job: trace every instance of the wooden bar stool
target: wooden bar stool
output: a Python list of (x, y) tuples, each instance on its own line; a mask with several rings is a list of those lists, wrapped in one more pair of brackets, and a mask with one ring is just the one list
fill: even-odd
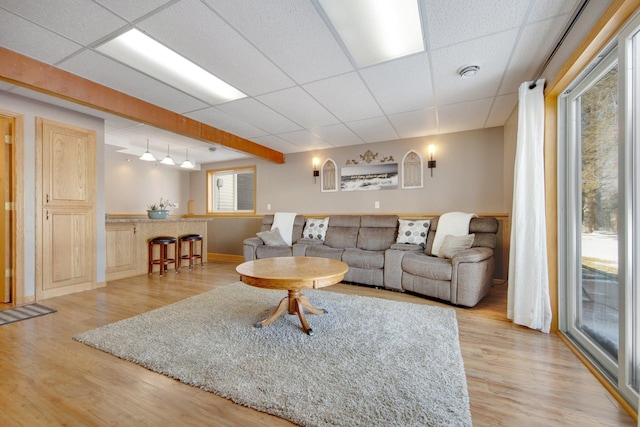
[[(203, 236), (199, 234), (187, 234), (179, 237), (178, 250), (178, 256), (179, 264), (178, 268), (181, 268), (183, 260), (189, 260), (189, 269), (191, 270), (194, 264), (194, 260), (200, 259), (200, 265), (203, 266)], [(183, 254), (183, 244), (188, 243), (188, 253)], [(199, 249), (200, 250), (196, 251), (194, 245), (199, 242)]]
[[(149, 261), (148, 274), (151, 275), (153, 270), (153, 265), (158, 264), (160, 267), (160, 277), (168, 270), (168, 264), (175, 264), (176, 274), (178, 271), (178, 263), (176, 262), (178, 251), (176, 237), (164, 236), (152, 238), (149, 242), (148, 249), (149, 255), (148, 253)], [(154, 246), (159, 245), (159, 258), (153, 258)], [(169, 258), (169, 246), (173, 246), (173, 254), (174, 258)]]

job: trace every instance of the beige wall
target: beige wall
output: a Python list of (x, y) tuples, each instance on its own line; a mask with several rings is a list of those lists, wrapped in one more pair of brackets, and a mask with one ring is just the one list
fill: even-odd
[[(504, 187), (503, 183), (504, 155), (504, 129), (499, 127), (430, 137), (417, 138), (290, 154), (286, 156), (286, 163), (281, 165), (257, 159), (203, 165), (201, 172), (191, 172), (190, 193), (195, 202), (195, 214), (206, 214), (206, 170), (251, 165), (256, 165), (257, 181), (257, 193), (256, 210), (258, 214), (269, 213), (266, 205), (271, 204), (271, 212), (284, 211), (306, 214), (315, 213), (380, 213), (423, 214), (459, 211), (482, 213), (504, 213)], [(332, 158), (341, 169), (349, 159), (356, 159), (367, 150), (378, 153), (380, 158), (392, 156), (398, 164), (410, 149), (422, 153), (424, 160), (424, 187), (420, 189), (406, 189), (348, 192), (320, 192), (320, 178), (315, 184), (312, 174), (312, 158), (318, 157), (321, 163), (328, 158)], [(427, 148), (431, 143), (435, 145), (437, 166), (432, 177), (426, 166)], [(379, 210), (374, 207), (376, 200), (381, 204)]]
[[(259, 231), (262, 214), (286, 211), (306, 214), (366, 213), (375, 214), (394, 213), (406, 215), (438, 214), (449, 211), (462, 211), (480, 213), (502, 213), (510, 211), (510, 204), (505, 203), (506, 191), (511, 192), (513, 175), (513, 155), (515, 151), (515, 134), (500, 127), (434, 136), (306, 152), (287, 155), (285, 164), (280, 165), (257, 159), (203, 165), (200, 172), (191, 172), (190, 193), (194, 201), (196, 214), (206, 214), (206, 170), (255, 165), (257, 173), (257, 217), (215, 218), (208, 223), (208, 253), (242, 256), (242, 241)], [(315, 184), (312, 174), (312, 158), (318, 157), (321, 163), (328, 158), (332, 158), (341, 169), (349, 159), (357, 159), (368, 150), (382, 157), (392, 156), (398, 164), (410, 149), (422, 154), (425, 162), (424, 173), (424, 187), (420, 189), (343, 192), (320, 192), (320, 178)], [(437, 165), (432, 178), (426, 165), (427, 146), (435, 144)], [(500, 241), (498, 249), (496, 278), (504, 278), (502, 249), (504, 243)], [(380, 209), (375, 209), (375, 201), (380, 202)], [(271, 204), (271, 211), (267, 211), (267, 204)], [(509, 138), (508, 147), (505, 138)]]
[(161, 197), (169, 200), (178, 204), (178, 208), (171, 208), (170, 215), (186, 214), (189, 197), (189, 188), (190, 172), (170, 167), (154, 162), (141, 161), (135, 156), (117, 152), (118, 147), (106, 145), (104, 154), (105, 174), (105, 190), (104, 195), (105, 207), (107, 214), (146, 214), (147, 205), (159, 202)]
[(514, 171), (517, 137), (518, 115), (517, 106), (509, 118), (504, 127), (504, 163), (503, 167), (504, 177), (504, 201), (503, 212), (507, 212), (510, 213), (512, 209), (513, 199)]

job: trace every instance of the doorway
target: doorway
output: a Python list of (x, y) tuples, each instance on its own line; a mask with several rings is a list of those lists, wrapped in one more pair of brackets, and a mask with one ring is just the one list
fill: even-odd
[(0, 149), (0, 259), (0, 304), (5, 305), (5, 304), (12, 305), (15, 301), (15, 284), (13, 279), (14, 255), (13, 251), (14, 245), (14, 239), (13, 226), (14, 222), (13, 213), (14, 208), (13, 201), (13, 161), (14, 157), (13, 152), (16, 121), (14, 117), (4, 115), (0, 115), (0, 131), (3, 143)]

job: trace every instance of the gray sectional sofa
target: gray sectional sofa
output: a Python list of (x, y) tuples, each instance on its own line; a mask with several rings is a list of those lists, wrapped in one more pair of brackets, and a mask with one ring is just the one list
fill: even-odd
[(495, 265), (493, 250), (496, 244), (496, 234), (498, 230), (498, 220), (494, 217), (472, 218), (469, 224), (469, 233), (475, 235), (471, 248), (458, 251), (450, 258), (441, 258), (431, 254), (439, 218), (435, 217), (431, 221), (425, 248), (415, 245), (394, 244), (386, 251), (385, 276), (385, 288), (411, 292), (451, 302), (452, 304), (473, 307), (488, 293), (493, 283), (494, 263)]
[[(409, 292), (446, 301), (456, 305), (474, 307), (487, 293), (493, 284), (494, 260), (493, 250), (495, 246), (498, 222), (495, 217), (473, 217), (469, 224), (471, 248), (454, 251), (446, 257), (435, 257), (432, 252), (439, 216), (431, 219), (426, 241), (423, 245), (402, 243), (397, 243), (399, 222), (398, 215), (329, 215), (324, 239), (303, 237), (305, 218), (299, 214), (294, 221), (292, 245), (273, 244), (267, 245), (260, 237), (252, 237), (244, 240), (243, 252), (245, 261), (264, 258), (287, 256), (310, 256), (339, 259), (349, 265), (349, 269), (343, 281), (405, 292)], [(264, 215), (261, 231), (269, 231), (273, 225), (274, 215)]]

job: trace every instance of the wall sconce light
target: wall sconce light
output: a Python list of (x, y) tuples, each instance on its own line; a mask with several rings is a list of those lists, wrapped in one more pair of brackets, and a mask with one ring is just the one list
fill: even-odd
[(147, 148), (146, 152), (138, 159), (145, 161), (156, 161), (155, 157), (150, 153), (149, 148), (149, 139), (147, 139)]
[(435, 146), (432, 144), (433, 145), (429, 145), (428, 150), (429, 155), (428, 166), (431, 172), (431, 177), (433, 177), (433, 169), (436, 168), (436, 160), (433, 159), (433, 155), (435, 151)]
[(315, 185), (318, 175), (319, 177), (319, 172), (318, 168), (319, 160), (317, 157), (314, 157), (312, 161), (313, 167), (313, 171), (314, 183)]

